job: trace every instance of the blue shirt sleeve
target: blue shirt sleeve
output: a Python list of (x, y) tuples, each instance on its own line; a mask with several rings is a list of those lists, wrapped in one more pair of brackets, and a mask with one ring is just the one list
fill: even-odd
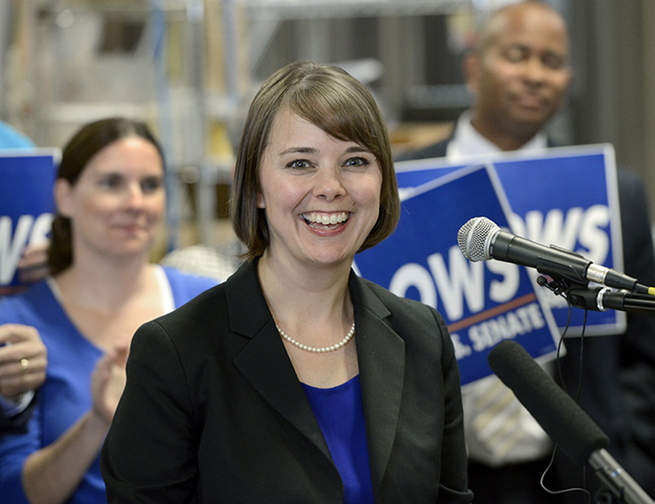
[(212, 278), (184, 273), (174, 268), (163, 266), (164, 270), (169, 281), (173, 295), (176, 308), (181, 306), (206, 290), (217, 285), (218, 281)]

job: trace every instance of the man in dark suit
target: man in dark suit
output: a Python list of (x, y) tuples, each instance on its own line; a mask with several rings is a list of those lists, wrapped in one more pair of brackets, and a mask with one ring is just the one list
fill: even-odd
[[(510, 151), (543, 149), (556, 145), (543, 129), (562, 103), (573, 74), (569, 66), (569, 39), (564, 19), (557, 12), (541, 2), (529, 1), (504, 7), (490, 15), (479, 33), (475, 48), (466, 58), (464, 68), (467, 83), (475, 96), (473, 107), (460, 117), (450, 138), (401, 157), (396, 161), (442, 157), (452, 159)], [(580, 375), (582, 386), (578, 402), (611, 438), (610, 451), (649, 494), (655, 492), (655, 425), (651, 422), (655, 415), (655, 320), (652, 315), (629, 313), (626, 334), (566, 340), (568, 354), (562, 361), (564, 379), (568, 391), (576, 391)], [(475, 391), (464, 393), (465, 422), (470, 461), (469, 484), (481, 504), (538, 503), (583, 502), (578, 492), (559, 497), (551, 496), (539, 486), (540, 478), (547, 466), (551, 451), (548, 440), (538, 426), (530, 424), (529, 414), (523, 409), (524, 418), (519, 422), (525, 429), (519, 442), (511, 448), (495, 453), (476, 430)], [(647, 285), (655, 285), (655, 263), (646, 196), (639, 178), (631, 172), (619, 169), (618, 180), (625, 265), (625, 272)], [(554, 471), (546, 476), (548, 488), (559, 489), (585, 485), (580, 470), (558, 454)], [(497, 436), (507, 423), (498, 415)], [(589, 473), (587, 485), (593, 491), (596, 478)], [(490, 394), (481, 384), (479, 394)]]
[(10, 324), (0, 325), (0, 435), (15, 434), (23, 432), (34, 403), (35, 391), (45, 380), (45, 375), (47, 356), (46, 348), (36, 331), (32, 327)]

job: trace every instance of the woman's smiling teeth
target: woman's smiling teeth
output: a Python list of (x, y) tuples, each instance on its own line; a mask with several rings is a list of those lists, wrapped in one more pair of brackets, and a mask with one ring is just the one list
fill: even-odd
[(324, 226), (340, 224), (346, 221), (349, 217), (349, 213), (345, 212), (335, 213), (328, 213), (313, 212), (302, 214), (302, 217), (310, 226), (315, 225), (322, 225)]

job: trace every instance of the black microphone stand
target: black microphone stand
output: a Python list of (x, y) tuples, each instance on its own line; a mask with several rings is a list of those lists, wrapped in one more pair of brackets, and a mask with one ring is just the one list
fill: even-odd
[(595, 499), (596, 504), (655, 504), (655, 503), (647, 494), (605, 449), (600, 449), (591, 454), (589, 461), (601, 483), (600, 487), (596, 494)]
[(563, 295), (572, 306), (588, 310), (599, 311), (605, 311), (611, 309), (629, 312), (650, 313), (655, 313), (655, 296), (644, 294), (638, 294), (625, 291), (617, 291), (604, 287), (589, 288), (587, 284), (578, 283), (565, 278), (549, 280), (544, 276), (538, 276), (537, 283), (541, 286), (548, 288), (556, 295)]
[[(605, 311), (609, 309), (646, 313), (655, 312), (655, 296), (636, 294), (625, 291), (613, 291), (605, 287), (589, 288), (588, 284), (578, 283), (566, 278), (561, 278), (549, 280), (544, 276), (538, 276), (537, 283), (541, 286), (548, 288), (556, 295), (563, 295), (572, 306), (595, 311)], [(600, 486), (594, 498), (595, 504), (655, 504), (653, 500), (645, 492), (606, 450), (598, 450), (591, 455), (589, 462), (600, 481)]]

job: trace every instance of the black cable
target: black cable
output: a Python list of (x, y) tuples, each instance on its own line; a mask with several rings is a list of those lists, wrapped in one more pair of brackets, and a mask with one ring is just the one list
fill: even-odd
[[(547, 474), (553, 466), (558, 447), (555, 443), (548, 465), (540, 477), (540, 486), (548, 493), (552, 495), (560, 495), (573, 492), (583, 492), (586, 504), (590, 504), (592, 496), (590, 492), (583, 487), (575, 487), (559, 490), (550, 490), (545, 484), (545, 478)], [(558, 375), (563, 389), (568, 393), (564, 379), (561, 361), (561, 351), (563, 343), (570, 326), (573, 307), (567, 298), (561, 292), (556, 294), (562, 296), (567, 301), (568, 311), (566, 324), (560, 337), (558, 342), (555, 362)], [(578, 403), (582, 388), (583, 341), (585, 336), (587, 321), (588, 310), (585, 308), (581, 335), (578, 384), (574, 400)], [(583, 484), (585, 486), (587, 477), (586, 467), (583, 467), (583, 471), (582, 478)]]

